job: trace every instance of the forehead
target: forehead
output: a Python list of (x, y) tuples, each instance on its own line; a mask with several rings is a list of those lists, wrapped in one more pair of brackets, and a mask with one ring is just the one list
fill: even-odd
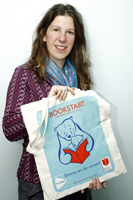
[(58, 15), (60, 16), (56, 16), (54, 20), (53, 20), (49, 26), (50, 28), (54, 26), (57, 26), (62, 28), (71, 29), (75, 29), (74, 24), (73, 18), (69, 16), (64, 16)]

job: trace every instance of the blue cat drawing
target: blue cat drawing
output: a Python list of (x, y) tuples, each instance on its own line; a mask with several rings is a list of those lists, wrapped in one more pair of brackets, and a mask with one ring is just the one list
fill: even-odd
[(74, 163), (78, 163), (82, 164), (87, 158), (90, 154), (90, 153), (94, 146), (94, 140), (91, 135), (90, 136), (87, 132), (83, 131), (79, 125), (73, 121), (73, 117), (72, 116), (66, 119), (56, 127), (55, 126), (54, 130), (57, 134), (57, 136), (59, 143), (59, 147), (58, 156), (61, 163), (67, 165), (65, 164)]

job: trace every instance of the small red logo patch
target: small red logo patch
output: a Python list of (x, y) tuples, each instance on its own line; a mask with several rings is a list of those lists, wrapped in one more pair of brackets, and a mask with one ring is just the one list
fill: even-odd
[(109, 163), (109, 159), (107, 158), (106, 158), (102, 159), (103, 166), (104, 164), (106, 167)]

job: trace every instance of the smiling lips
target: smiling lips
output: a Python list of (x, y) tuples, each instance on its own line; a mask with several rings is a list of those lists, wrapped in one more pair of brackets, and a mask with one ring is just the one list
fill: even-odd
[(66, 47), (62, 46), (55, 46), (56, 48), (57, 49), (62, 51), (66, 49)]

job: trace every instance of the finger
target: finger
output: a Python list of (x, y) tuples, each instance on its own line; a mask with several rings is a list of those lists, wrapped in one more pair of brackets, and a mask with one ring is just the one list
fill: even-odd
[(55, 95), (56, 94), (54, 90), (53, 89), (52, 87), (48, 95), (48, 97), (51, 97)]
[(68, 92), (67, 89), (67, 87), (63, 89), (61, 95), (60, 96), (60, 100), (65, 100), (67, 96)]
[(84, 190), (81, 190), (82, 195), (84, 192)]
[(93, 188), (91, 189), (96, 190), (97, 188), (97, 182), (96, 178), (93, 178), (92, 181)]
[(66, 89), (65, 92), (63, 96), (63, 100), (65, 100), (67, 96), (68, 92)]
[(96, 183), (97, 181), (96, 185), (97, 183), (97, 189), (100, 190), (101, 188), (101, 186), (99, 178), (96, 178)]
[(93, 186), (91, 181), (88, 188), (90, 190), (92, 190)]
[(74, 89), (69, 87), (67, 87), (67, 90), (70, 92), (74, 95), (75, 95)]
[(62, 90), (61, 89), (57, 89), (56, 95), (56, 99), (58, 99), (60, 96), (62, 92)]
[(55, 86), (52, 86), (48, 96), (49, 97), (55, 96), (58, 92), (58, 86), (54, 85)]
[(103, 188), (106, 189), (106, 182), (105, 180), (102, 184)]

